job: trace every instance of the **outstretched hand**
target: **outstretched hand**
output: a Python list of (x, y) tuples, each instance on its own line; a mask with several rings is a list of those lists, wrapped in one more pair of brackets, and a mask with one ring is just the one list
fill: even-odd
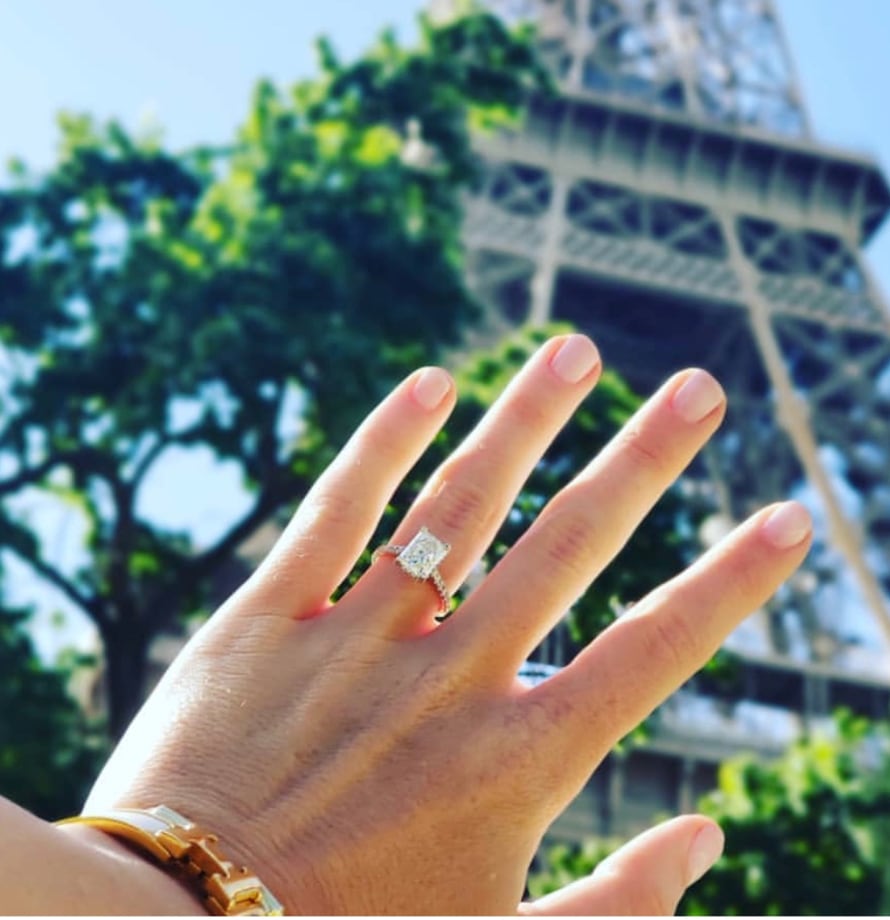
[[(522, 895), (526, 870), (546, 828), (570, 802), (611, 747), (710, 657), (730, 630), (769, 597), (804, 558), (809, 543), (810, 519), (795, 502), (774, 506), (755, 515), (683, 573), (644, 598), (557, 675), (531, 689), (515, 678), (522, 661), (616, 554), (648, 511), (719, 425), (726, 404), (719, 385), (703, 371), (685, 371), (672, 378), (642, 407), (612, 443), (551, 500), (533, 525), (449, 620), (435, 624), (439, 597), (430, 582), (413, 580), (385, 555), (334, 605), (328, 600), (366, 547), (393, 492), (439, 429), (454, 403), (454, 385), (444, 371), (429, 367), (410, 376), (371, 414), (303, 501), (280, 541), (255, 574), (189, 642), (130, 728), (92, 791), (85, 810), (167, 804), (217, 833), (227, 854), (251, 867), (294, 913), (513, 913)], [(599, 356), (585, 336), (552, 339), (535, 354), (464, 443), (435, 473), (391, 539), (403, 546), (424, 526), (453, 548), (438, 568), (447, 587), (454, 591), (486, 549), (533, 466), (598, 378)], [(524, 914), (671, 909), (693, 874), (686, 857), (705, 819), (687, 818), (645, 834), (591, 878), (521, 909)], [(626, 884), (641, 869), (653, 873), (646, 885)]]

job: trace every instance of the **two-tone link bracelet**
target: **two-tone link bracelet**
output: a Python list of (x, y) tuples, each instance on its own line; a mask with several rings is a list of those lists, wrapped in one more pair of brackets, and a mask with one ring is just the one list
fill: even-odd
[(132, 845), (142, 854), (149, 856), (163, 868), (182, 880), (195, 886), (208, 912), (215, 915), (281, 916), (284, 908), (262, 881), (245, 867), (237, 867), (222, 856), (218, 849), (218, 838), (172, 809), (162, 805), (147, 809), (114, 809), (98, 815), (86, 815), (64, 819), (56, 824), (83, 824), (99, 829)]

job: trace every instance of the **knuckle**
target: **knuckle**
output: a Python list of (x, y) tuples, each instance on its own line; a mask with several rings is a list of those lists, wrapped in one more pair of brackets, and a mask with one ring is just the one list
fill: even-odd
[(508, 426), (511, 431), (518, 429), (524, 432), (528, 430), (538, 430), (549, 426), (551, 402), (546, 402), (537, 395), (529, 394), (516, 394), (505, 408), (505, 413), (508, 417)]
[(620, 454), (627, 462), (631, 464), (636, 472), (661, 479), (667, 477), (669, 473), (667, 461), (663, 453), (650, 441), (645, 432), (638, 428), (631, 428), (622, 432), (620, 436)]
[(484, 531), (490, 523), (493, 514), (491, 497), (488, 490), (482, 485), (478, 485), (468, 481), (456, 481), (445, 478), (440, 487), (435, 490), (435, 499), (436, 515), (447, 530), (462, 533), (466, 531), (477, 532)]
[(405, 450), (405, 439), (404, 434), (411, 430), (411, 426), (390, 425), (386, 427), (370, 426), (362, 432), (359, 441), (356, 446), (355, 457), (360, 458), (368, 458), (390, 464), (401, 463)]
[(753, 599), (761, 599), (768, 593), (765, 583), (763, 566), (757, 564), (759, 560), (751, 554), (738, 554), (726, 559), (723, 576), (720, 580), (722, 591), (718, 594), (714, 589), (714, 579), (702, 579), (702, 585), (699, 590), (703, 597), (711, 604), (720, 601), (725, 604), (753, 606)]
[(564, 511), (543, 525), (542, 541), (543, 549), (546, 560), (562, 569), (581, 574), (589, 574), (591, 567), (591, 558), (597, 535), (596, 527), (590, 518), (576, 512)]
[(646, 617), (650, 620), (647, 632), (647, 651), (651, 661), (664, 664), (672, 670), (687, 670), (691, 662), (698, 661), (702, 644), (700, 637), (686, 614), (686, 608), (681, 606), (679, 610), (672, 609), (653, 612)]
[(305, 511), (315, 519), (325, 523), (337, 525), (346, 524), (353, 524), (360, 507), (360, 502), (352, 493), (339, 490), (335, 487), (321, 489), (307, 501)]

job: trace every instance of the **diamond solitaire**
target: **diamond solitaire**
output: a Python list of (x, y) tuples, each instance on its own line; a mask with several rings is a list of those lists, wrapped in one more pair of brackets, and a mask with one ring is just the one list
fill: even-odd
[(452, 613), (450, 607), (451, 597), (449, 591), (437, 568), (438, 563), (446, 557), (451, 548), (450, 544), (436, 538), (424, 525), (407, 545), (387, 544), (376, 549), (372, 556), (372, 563), (383, 555), (393, 556), (399, 567), (412, 578), (419, 581), (429, 581), (435, 589), (440, 601), (441, 613), (434, 618), (440, 623)]
[(412, 577), (418, 580), (425, 580), (433, 576), (437, 566), (447, 555), (451, 548), (449, 544), (438, 539), (424, 526), (398, 554), (396, 561), (403, 570)]

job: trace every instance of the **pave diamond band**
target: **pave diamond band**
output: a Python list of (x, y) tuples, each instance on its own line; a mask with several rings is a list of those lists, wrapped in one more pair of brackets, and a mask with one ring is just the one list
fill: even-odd
[(439, 597), (441, 613), (434, 618), (440, 623), (450, 615), (450, 595), (437, 567), (450, 551), (451, 545), (434, 536), (424, 525), (407, 545), (387, 544), (378, 548), (372, 556), (372, 563), (382, 555), (391, 555), (402, 570), (414, 579), (420, 581), (430, 581), (435, 588)]

